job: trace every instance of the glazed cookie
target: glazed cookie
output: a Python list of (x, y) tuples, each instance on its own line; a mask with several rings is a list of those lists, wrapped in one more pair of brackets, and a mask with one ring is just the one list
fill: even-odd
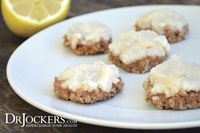
[(179, 110), (186, 109), (199, 108), (200, 106), (200, 65), (189, 63), (185, 61), (182, 60), (176, 56), (173, 56), (173, 57), (161, 64), (153, 68), (150, 73), (144, 84), (144, 86), (146, 93), (146, 101), (153, 104), (154, 105), (158, 108), (161, 109), (170, 109)]
[(93, 103), (99, 101), (108, 99), (114, 96), (120, 91), (121, 91), (123, 87), (123, 83), (119, 75), (119, 73), (118, 68), (114, 65), (108, 65), (102, 62), (96, 62), (93, 64), (84, 64), (74, 67), (68, 68), (61, 73), (55, 78), (54, 85), (54, 91), (56, 95), (59, 99), (65, 100), (69, 100), (74, 102), (86, 104)]
[(136, 21), (135, 23), (135, 27), (137, 31), (142, 30), (152, 30), (158, 33), (158, 34), (165, 35), (169, 43), (173, 43), (181, 41), (185, 37), (189, 30), (189, 28), (187, 20), (182, 16), (174, 11), (170, 9), (160, 9), (158, 10), (152, 11), (144, 14), (139, 17)]
[(67, 33), (64, 38), (64, 46), (70, 47), (73, 51), (75, 53), (79, 55), (91, 55), (104, 53), (108, 50), (108, 46), (111, 42), (111, 32), (109, 28), (105, 25), (97, 22), (81, 22), (73, 24), (69, 27)]
[(162, 62), (163, 62), (168, 53), (169, 49), (169, 44), (165, 36), (159, 35), (156, 32), (148, 30), (144, 30), (146, 31), (138, 31), (140, 32), (132, 31), (126, 32), (121, 34), (119, 38), (111, 44), (109, 46), (109, 53), (108, 58), (115, 64), (120, 67), (129, 72), (140, 73), (144, 73), (148, 71), (153, 67)]

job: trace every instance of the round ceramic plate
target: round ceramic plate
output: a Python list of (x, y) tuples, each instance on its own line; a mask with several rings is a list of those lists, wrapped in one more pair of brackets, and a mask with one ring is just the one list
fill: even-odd
[(186, 60), (200, 64), (200, 47), (199, 43), (200, 39), (200, 17), (200, 7), (196, 6), (139, 6), (137, 7), (129, 7), (114, 9), (87, 14), (64, 21), (48, 28), (35, 35), (20, 45), (12, 55), (8, 63), (7, 70), (7, 76), (10, 84), (15, 92), (26, 101), (36, 107), (47, 112), (70, 119), (75, 119), (81, 122), (98, 125), (121, 128), (146, 129), (165, 129), (193, 127), (200, 126), (200, 109), (187, 110), (183, 111), (159, 110), (153, 106), (145, 102), (143, 83), (148, 74), (134, 74), (128, 73), (120, 69), (121, 76), (125, 84), (124, 89), (116, 96), (109, 100), (95, 103), (96, 104), (84, 105), (60, 100), (55, 97), (53, 90), (53, 85), (54, 77), (64, 69), (67, 67), (85, 63), (91, 63), (95, 61), (103, 61), (107, 63), (111, 63), (107, 59), (107, 55), (87, 56), (78, 56), (74, 54), (67, 48), (63, 47), (63, 37), (67, 30), (68, 26), (76, 22), (89, 21), (96, 21), (101, 22), (109, 26), (112, 30), (113, 40), (121, 33), (132, 29), (135, 19), (142, 13), (161, 8), (170, 8), (185, 16), (188, 19), (190, 28), (189, 34), (185, 40), (171, 46), (170, 56), (175, 54)]

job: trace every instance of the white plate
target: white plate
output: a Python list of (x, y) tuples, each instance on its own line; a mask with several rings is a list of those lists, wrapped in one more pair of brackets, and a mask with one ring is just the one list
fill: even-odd
[(133, 27), (133, 22), (139, 14), (159, 8), (170, 8), (184, 15), (188, 19), (190, 27), (190, 32), (186, 39), (178, 44), (171, 46), (170, 55), (175, 54), (189, 61), (193, 62), (200, 63), (200, 47), (199, 43), (200, 37), (200, 20), (198, 16), (200, 16), (200, 7), (196, 6), (141, 6), (137, 7), (128, 7), (97, 12), (73, 18), (50, 27), (35, 35), (23, 43), (13, 54), (8, 62), (7, 71), (8, 80), (14, 91), (22, 98), (29, 103), (38, 108), (47, 112), (67, 118), (71, 119), (75, 119), (81, 122), (98, 125), (121, 128), (148, 129), (161, 129), (195, 127), (200, 126), (200, 109), (181, 111), (159, 110), (144, 101), (144, 90), (142, 86), (143, 82), (147, 75), (148, 74), (131, 74), (124, 71), (120, 70), (122, 78), (125, 83), (124, 90), (113, 98), (109, 100), (89, 105), (82, 105), (70, 102), (62, 101), (55, 97), (52, 84), (55, 76), (68, 66), (84, 63), (88, 63), (100, 60), (110, 63), (107, 60), (106, 55), (90, 56), (77, 56), (62, 45), (63, 41), (62, 37), (66, 32), (68, 26), (79, 21), (99, 21), (109, 26), (112, 30), (114, 40), (121, 32), (129, 30)]

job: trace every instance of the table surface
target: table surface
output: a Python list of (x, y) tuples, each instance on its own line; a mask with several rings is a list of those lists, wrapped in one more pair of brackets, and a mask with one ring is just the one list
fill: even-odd
[[(85, 133), (92, 132), (110, 132), (114, 133), (121, 132), (146, 133), (157, 132), (159, 133), (161, 131), (146, 130), (135, 130), (119, 129), (90, 125), (78, 122), (77, 127), (71, 128), (56, 128), (52, 127), (48, 128), (20, 128), (20, 125), (16, 124), (5, 124), (5, 113), (12, 113), (16, 115), (21, 115), (22, 113), (26, 113), (31, 116), (40, 115), (38, 116), (51, 115), (38, 109), (34, 107), (27, 103), (18, 96), (12, 89), (9, 84), (7, 80), (6, 73), (6, 68), (7, 62), (10, 56), (13, 52), (22, 42), (26, 40), (26, 38), (22, 38), (17, 36), (10, 32), (3, 21), (2, 16), (0, 16), (0, 113), (0, 133), (14, 132), (21, 132), (19, 133), (28, 132), (44, 132), (42, 131), (51, 132), (73, 132), (73, 133), (77, 132), (81, 133), (81, 132)], [(152, 0), (72, 0), (72, 4), (68, 19), (69, 18), (94, 11), (100, 10), (126, 6), (146, 5), (153, 4), (169, 4), (200, 5), (200, 0), (164, 0), (160, 1)], [(190, 128), (192, 129), (170, 130), (165, 130), (161, 132), (167, 133), (170, 132), (187, 133), (200, 132), (200, 128)]]

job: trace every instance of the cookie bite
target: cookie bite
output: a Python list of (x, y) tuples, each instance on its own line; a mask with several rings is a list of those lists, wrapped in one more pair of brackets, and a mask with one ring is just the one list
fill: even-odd
[(165, 35), (170, 44), (183, 40), (189, 30), (189, 26), (187, 20), (181, 15), (174, 11), (170, 9), (159, 9), (149, 12), (148, 12), (138, 17), (135, 23), (135, 27), (137, 31), (142, 30), (152, 30), (158, 33), (158, 34)]
[(166, 109), (181, 110), (186, 109), (199, 108), (200, 106), (200, 65), (190, 63), (183, 60), (176, 56), (173, 56), (167, 61), (159, 65), (158, 65), (152, 69), (148, 77), (144, 83), (144, 87), (146, 94), (146, 101), (154, 105), (159, 109)]
[(92, 64), (84, 64), (73, 67), (68, 68), (61, 73), (56, 77), (55, 76), (54, 87), (54, 91), (56, 95), (59, 99), (85, 104), (93, 103), (99, 101), (108, 99), (114, 96), (120, 91), (122, 90), (124, 84), (121, 79), (119, 73), (118, 68), (114, 65), (109, 65), (102, 62), (96, 62)]
[(72, 25), (68, 28), (67, 33), (64, 37), (64, 46), (70, 47), (73, 52), (79, 55), (92, 55), (99, 54), (107, 52), (108, 48), (108, 46), (111, 42), (112, 40), (111, 35), (111, 31), (106, 25), (96, 22), (79, 22)]
[(146, 31), (138, 31), (140, 32), (133, 31), (129, 31), (121, 34), (118, 39), (111, 44), (109, 46), (109, 52), (108, 59), (118, 66), (129, 72), (138, 73), (143, 73), (148, 72), (151, 68), (164, 61), (164, 60), (168, 53), (169, 49), (169, 44), (165, 36), (159, 35), (156, 32), (148, 30), (144, 30)]

